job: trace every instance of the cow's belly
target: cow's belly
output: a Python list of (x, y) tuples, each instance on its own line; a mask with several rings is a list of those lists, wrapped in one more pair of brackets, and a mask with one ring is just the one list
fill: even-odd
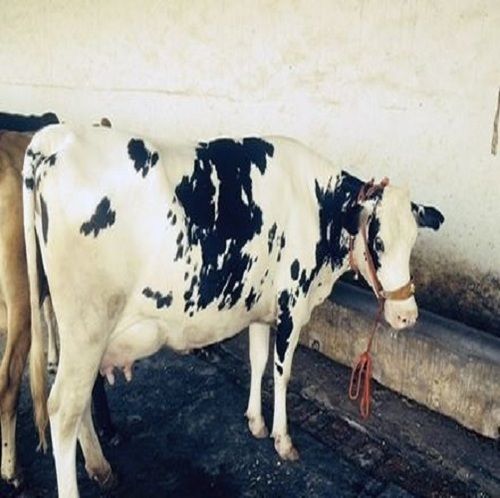
[[(223, 340), (235, 335), (254, 321), (254, 315), (239, 309), (218, 311), (204, 310), (191, 318), (180, 321), (178, 315), (175, 321), (166, 320), (157, 316), (146, 317), (142, 316), (130, 317), (121, 321), (110, 336), (106, 350), (102, 360), (100, 369), (102, 373), (110, 372), (114, 368), (129, 370), (135, 361), (153, 354), (165, 346), (179, 352), (184, 352), (196, 348), (200, 348)], [(262, 317), (265, 322), (266, 317)]]

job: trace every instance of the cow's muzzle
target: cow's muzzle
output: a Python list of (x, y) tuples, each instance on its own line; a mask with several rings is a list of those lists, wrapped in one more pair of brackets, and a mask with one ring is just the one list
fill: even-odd
[(393, 291), (380, 291), (380, 296), (385, 300), (384, 313), (386, 321), (395, 329), (398, 330), (410, 327), (414, 325), (418, 317), (418, 309), (414, 297), (415, 287), (411, 279), (407, 284)]
[(415, 324), (418, 317), (418, 310), (415, 299), (413, 296), (403, 300), (386, 300), (384, 307), (384, 316), (389, 325), (395, 329), (400, 330), (411, 327)]

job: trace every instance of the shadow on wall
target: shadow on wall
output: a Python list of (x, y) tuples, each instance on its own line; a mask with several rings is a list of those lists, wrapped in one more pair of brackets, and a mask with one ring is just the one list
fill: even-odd
[[(416, 298), (419, 307), (447, 318), (481, 330), (500, 338), (500, 274), (486, 273), (480, 272), (470, 264), (466, 262), (451, 261), (449, 257), (437, 254), (425, 254), (415, 251), (411, 258), (411, 265), (413, 280), (416, 287)], [(370, 290), (368, 286), (362, 279), (356, 281), (350, 273), (340, 279), (358, 287)]]
[(431, 311), (451, 319), (456, 320), (500, 337), (500, 274), (480, 272), (469, 263), (465, 262), (452, 261), (449, 257), (435, 253), (431, 255), (416, 252), (412, 257), (411, 265), (417, 290), (417, 299), (420, 306)]

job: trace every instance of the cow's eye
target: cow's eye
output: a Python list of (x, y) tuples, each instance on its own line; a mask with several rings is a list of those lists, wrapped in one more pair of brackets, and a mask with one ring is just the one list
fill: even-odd
[(383, 252), (384, 250), (384, 244), (382, 240), (378, 235), (375, 239), (374, 245), (374, 249), (378, 252)]

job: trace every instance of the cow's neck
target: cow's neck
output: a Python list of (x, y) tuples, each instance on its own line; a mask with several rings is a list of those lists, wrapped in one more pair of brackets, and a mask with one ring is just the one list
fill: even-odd
[(349, 235), (343, 224), (348, 209), (353, 206), (363, 185), (362, 181), (342, 170), (338, 175), (331, 175), (322, 182), (317, 178), (315, 188), (320, 228), (320, 239), (316, 246), (316, 261), (318, 270), (326, 265), (330, 266), (334, 272), (344, 273), (348, 269)]

